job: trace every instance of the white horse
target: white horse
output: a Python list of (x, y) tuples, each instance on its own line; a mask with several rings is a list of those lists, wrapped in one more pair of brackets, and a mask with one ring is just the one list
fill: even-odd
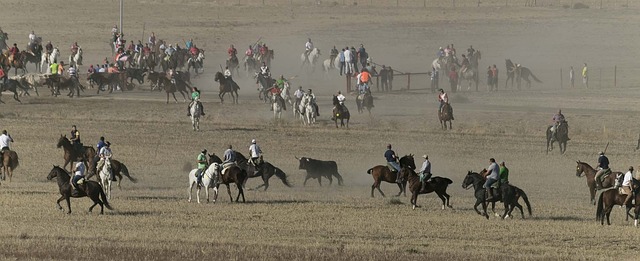
[(82, 65), (82, 48), (78, 47), (78, 50), (76, 54), (74, 55), (70, 55), (69, 58), (69, 65), (72, 66), (77, 67), (77, 65)]
[(305, 112), (303, 116), (305, 119), (303, 122), (306, 120), (306, 124), (308, 125), (315, 124), (316, 122), (316, 111), (315, 106), (313, 106), (311, 97), (305, 94), (305, 97), (304, 97), (302, 102), (301, 102), (304, 106), (304, 112)]
[(281, 119), (282, 115), (282, 106), (278, 100), (279, 100), (276, 95), (273, 95), (271, 99), (272, 99), (272, 107), (274, 114), (274, 119), (278, 120)]
[(199, 122), (201, 110), (200, 106), (201, 106), (197, 99), (194, 101), (193, 101), (190, 107), (190, 112), (193, 130), (196, 131), (200, 130), (199, 129)]
[(441, 68), (441, 64), (440, 59), (436, 58), (432, 63), (432, 67), (439, 71), (440, 71)]
[(50, 54), (45, 53), (47, 52), (43, 52), (41, 62), (41, 68), (46, 68), (46, 73), (51, 73), (50, 70), (50, 66), (53, 62), (57, 62), (59, 57), (59, 51), (57, 47), (55, 47), (52, 51), (52, 53)]
[(302, 63), (301, 67), (303, 67), (308, 64), (309, 65), (311, 66), (312, 70), (314, 70), (316, 64), (319, 59), (319, 57), (321, 54), (320, 49), (316, 48), (314, 48), (309, 54), (308, 56), (305, 56), (305, 52), (301, 54), (301, 59)]
[(107, 198), (107, 199), (111, 199), (111, 182), (112, 184), (111, 175), (112, 170), (111, 165), (111, 163), (109, 158), (105, 158), (104, 161), (104, 165), (100, 171), (99, 175), (100, 177), (100, 182)]
[[(332, 61), (329, 59), (325, 59), (323, 63), (323, 69), (325, 73), (328, 73), (331, 69), (340, 70), (340, 60), (339, 56), (335, 56), (337, 57)], [(332, 64), (333, 61), (333, 67), (331, 66)]]
[[(212, 188), (214, 193), (214, 198), (213, 202), (215, 203), (215, 198), (217, 198), (218, 190), (217, 186), (218, 178), (215, 172), (218, 165), (216, 164), (211, 164), (204, 172), (202, 179), (202, 185), (204, 186), (207, 202), (209, 202), (209, 188)], [(194, 185), (197, 185), (197, 178), (195, 175), (198, 169), (194, 169), (189, 172), (188, 176), (189, 180), (189, 189), (188, 194), (189, 192), (188, 202), (191, 202), (192, 198), (192, 189)], [(200, 186), (197, 186), (197, 192), (196, 194), (197, 202), (201, 204), (199, 195), (201, 188)]]

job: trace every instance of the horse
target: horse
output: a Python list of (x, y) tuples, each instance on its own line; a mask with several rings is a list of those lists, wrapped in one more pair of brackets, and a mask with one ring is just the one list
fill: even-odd
[(104, 207), (110, 210), (113, 210), (108, 201), (103, 190), (98, 182), (88, 180), (78, 186), (77, 193), (72, 193), (72, 186), (70, 183), (70, 175), (65, 169), (54, 165), (47, 177), (47, 180), (52, 180), (53, 178), (57, 178), (57, 182), (61, 196), (56, 202), (58, 209), (63, 210), (62, 206), (60, 204), (61, 200), (66, 200), (68, 208), (67, 214), (71, 214), (71, 209), (70, 198), (73, 197), (75, 198), (88, 197), (95, 203), (88, 209), (90, 213), (94, 207), (99, 204), (101, 208), (100, 214), (104, 214)]
[(257, 62), (253, 56), (245, 56), (243, 63), (243, 66), (247, 74), (247, 77), (249, 77), (253, 71), (254, 72), (259, 71), (260, 67)]
[(358, 95), (356, 98), (356, 102), (358, 110), (359, 113), (363, 113), (365, 108), (366, 108), (370, 116), (371, 112), (371, 108), (373, 108), (374, 107), (373, 102), (373, 97), (370, 91), (368, 91), (363, 94)]
[(23, 59), (25, 66), (30, 63), (33, 63), (35, 66), (35, 71), (41, 73), (42, 73), (42, 65), (41, 67), (42, 57), (41, 55), (42, 51), (41, 46), (40, 46), (38, 51), (31, 53), (33, 52), (22, 51), (20, 56), (24, 58)]
[(194, 58), (193, 56), (188, 59), (188, 66), (187, 71), (190, 71), (190, 68), (194, 68), (195, 73), (198, 74), (199, 74), (198, 69), (203, 69), (203, 61), (205, 58), (204, 50), (200, 50), (200, 51), (197, 57)]
[(338, 100), (336, 96), (334, 94), (333, 99), (333, 103), (334, 105), (332, 113), (333, 113), (332, 119), (335, 123), (336, 128), (338, 128), (338, 119), (340, 119), (340, 125), (341, 127), (345, 127), (344, 119), (345, 120), (346, 118), (346, 128), (348, 129), (349, 122), (350, 118), (350, 114), (348, 109), (345, 105), (341, 105)]
[(442, 107), (438, 112), (438, 117), (441, 124), (442, 129), (447, 129), (447, 127), (446, 123), (449, 122), (449, 127), (450, 131), (452, 128), (452, 119), (453, 121), (452, 109), (451, 105), (448, 103), (444, 103)]
[(431, 178), (429, 182), (426, 182), (424, 191), (421, 191), (422, 185), (420, 181), (419, 175), (416, 174), (414, 170), (409, 168), (403, 169), (401, 174), (405, 177), (409, 184), (409, 189), (412, 194), (411, 199), (412, 209), (419, 207), (417, 204), (417, 198), (419, 194), (427, 194), (433, 192), (435, 192), (442, 201), (442, 208), (444, 210), (446, 205), (446, 207), (452, 208), (449, 201), (450, 197), (446, 192), (448, 185), (454, 183), (451, 179), (443, 177), (436, 176)]
[(258, 88), (259, 93), (258, 97), (266, 103), (270, 101), (269, 96), (270, 93), (267, 90), (273, 85), (275, 81), (272, 77), (268, 76), (266, 77), (262, 74), (258, 72), (256, 72), (254, 77), (256, 78), (256, 83), (259, 84), (259, 90)]
[[(234, 54), (234, 56), (228, 59), (227, 59), (225, 63), (227, 68), (231, 71), (233, 75), (238, 75), (239, 77), (239, 67), (240, 69), (239, 63), (239, 59)], [(235, 70), (235, 74), (234, 72)]]
[(515, 70), (516, 66), (514, 64), (510, 59), (506, 59), (505, 62), (506, 66), (506, 70), (507, 78), (505, 82), (505, 88), (506, 90), (509, 86), (508, 83), (510, 79), (511, 81), (511, 87), (513, 88), (515, 78)]
[(197, 101), (193, 101), (190, 107), (190, 116), (192, 124), (193, 129), (194, 131), (198, 131), (199, 129), (199, 122), (201, 114), (201, 104)]
[(323, 69), (325, 73), (328, 73), (331, 69), (335, 69), (339, 70), (340, 68), (340, 59), (337, 55), (333, 61), (330, 58), (323, 61)]
[[(597, 171), (593, 168), (586, 162), (582, 162), (578, 160), (576, 170), (576, 175), (578, 178), (582, 177), (583, 172), (587, 180), (587, 184), (590, 194), (591, 203), (595, 205), (596, 204), (595, 197), (596, 192), (597, 192), (596, 188), (595, 175)], [(602, 189), (613, 187), (615, 184), (616, 178), (620, 175), (624, 174), (621, 172), (612, 172), (604, 177), (602, 183)]]
[[(465, 71), (459, 70), (459, 79), (464, 80), (468, 81), (468, 89), (466, 90), (470, 90), (472, 86), (472, 83), (476, 83), (475, 84), (476, 91), (478, 91), (479, 79), (479, 74), (478, 69), (472, 66), (469, 66)], [(460, 91), (460, 88), (461, 84), (458, 84), (458, 85)]]
[[(625, 198), (626, 200), (627, 195), (621, 194), (618, 189), (613, 188), (602, 192), (600, 195), (597, 203), (596, 220), (600, 222), (602, 226), (606, 215), (607, 225), (611, 225), (610, 219), (610, 215), (613, 208), (616, 205), (624, 206)], [(632, 192), (634, 197), (636, 201), (635, 206), (635, 215), (633, 216), (635, 220), (634, 225), (637, 226), (638, 212), (640, 204), (638, 201), (640, 199), (638, 191), (640, 187), (640, 180), (632, 179), (633, 182), (632, 187), (634, 188)], [(632, 215), (628, 214), (632, 207), (631, 202), (626, 206), (626, 212), (625, 218), (628, 222), (628, 217)]]
[(15, 151), (11, 150), (6, 150), (2, 155), (2, 180), (6, 180), (7, 173), (9, 177), (9, 182), (11, 182), (13, 171), (14, 170), (19, 166), (19, 160), (18, 155)]
[(80, 47), (78, 47), (78, 49), (75, 55), (71, 54), (69, 57), (69, 66), (72, 66), (77, 67), (78, 65), (82, 65), (83, 53), (82, 48)]
[[(382, 191), (380, 187), (381, 182), (384, 181), (390, 183), (396, 183), (400, 190), (396, 196), (400, 196), (403, 192), (406, 197), (406, 186), (407, 180), (403, 178), (400, 183), (396, 182), (397, 176), (402, 173), (392, 172), (388, 166), (378, 165), (367, 170), (367, 173), (373, 177), (374, 181), (371, 187), (371, 197), (374, 198), (374, 189), (378, 188), (377, 189), (382, 196), (386, 197)], [(416, 169), (414, 158), (412, 153), (404, 156), (400, 158), (399, 162), (401, 169)]]
[(186, 102), (186, 98), (185, 94), (190, 94), (190, 91), (191, 87), (187, 82), (176, 76), (175, 79), (175, 83), (172, 82), (170, 78), (164, 77), (160, 77), (158, 78), (159, 82), (159, 84), (162, 84), (166, 93), (167, 99), (166, 103), (168, 104), (169, 102), (169, 95), (170, 93), (173, 97), (176, 103), (178, 102), (176, 97), (175, 96), (175, 92), (178, 91), (183, 97), (183, 101)]
[[(13, 67), (14, 69), (14, 75), (18, 75), (17, 72), (19, 68), (22, 72), (21, 75), (23, 75), (27, 73), (26, 63), (24, 61), (22, 56), (20, 56), (20, 53), (14, 55), (19, 57), (15, 57), (11, 58), (7, 52), (7, 54), (3, 54), (7, 57), (6, 62), (8, 62), (9, 67)], [(10, 68), (9, 70), (8, 68), (7, 73), (8, 75)]]
[[(28, 93), (28, 88), (22, 85), (23, 84), (19, 81), (14, 79), (7, 79), (4, 85), (0, 85), (0, 98), (2, 93), (2, 92), (6, 91), (13, 92), (13, 98), (20, 103), (21, 103), (20, 98), (19, 100), (18, 90), (20, 90), (26, 93)], [(1, 99), (0, 103), (4, 103)]]
[(261, 156), (257, 165), (257, 171), (254, 175), (249, 175), (248, 178), (261, 177), (263, 181), (263, 183), (252, 190), (257, 190), (262, 187), (264, 187), (264, 191), (267, 191), (269, 184), (269, 179), (274, 175), (280, 179), (284, 185), (288, 187), (292, 187), (292, 186), (287, 179), (287, 175), (279, 168), (275, 166), (268, 162), (263, 161)]
[(55, 46), (50, 55), (46, 52), (42, 52), (41, 63), (41, 68), (44, 68), (47, 73), (50, 73), (50, 68), (49, 66), (53, 63), (58, 61), (60, 53), (58, 48)]
[(313, 71), (315, 70), (315, 66), (321, 54), (320, 49), (316, 48), (315, 48), (309, 52), (307, 56), (306, 54), (305, 56), (306, 52), (301, 54), (301, 62), (302, 60), (301, 68), (305, 66), (305, 65), (309, 65)]
[(100, 179), (100, 183), (106, 195), (107, 199), (111, 199), (111, 185), (112, 181), (111, 179), (112, 173), (112, 169), (110, 159), (106, 158), (104, 160), (104, 164), (99, 174)]
[(561, 154), (564, 154), (566, 150), (567, 142), (569, 140), (568, 135), (568, 122), (564, 121), (556, 128), (558, 128), (556, 132), (556, 137), (553, 137), (553, 132), (552, 130), (553, 126), (549, 126), (546, 130), (546, 134), (547, 148), (546, 153), (548, 154), (549, 151), (553, 150), (553, 143), (557, 140), (559, 148)]
[(285, 102), (283, 98), (278, 94), (279, 95), (273, 95), (271, 99), (272, 101), (272, 110), (274, 114), (274, 119), (277, 120), (281, 119), (282, 115), (282, 112), (284, 105)]
[(85, 166), (90, 166), (93, 164), (93, 160), (96, 155), (95, 149), (91, 146), (83, 146), (82, 152), (78, 152), (76, 148), (71, 143), (66, 136), (61, 135), (56, 146), (58, 148), (63, 148), (64, 152), (64, 156), (63, 156), (65, 163), (63, 167), (64, 169), (71, 162), (70, 169), (72, 168), (74, 162), (81, 161), (85, 163)]
[[(226, 185), (228, 193), (230, 197), (231, 202), (233, 202), (233, 197), (232, 197), (229, 184), (231, 183), (235, 183), (239, 191), (236, 200), (237, 203), (241, 195), (243, 199), (243, 203), (245, 202), (245, 198), (243, 189), (243, 185), (247, 178), (247, 172), (243, 169), (236, 165), (228, 167), (226, 170), (222, 170), (222, 165), (215, 162), (211, 164), (214, 169), (214, 174), (218, 179), (219, 182), (216, 183), (216, 190), (222, 184)], [(214, 198), (214, 202), (217, 200), (217, 192)]]
[[(502, 184), (491, 202), (493, 212), (495, 213), (494, 207), (496, 201), (503, 201), (505, 209), (504, 214), (499, 217), (505, 219), (510, 216), (512, 211), (516, 206), (520, 211), (523, 219), (525, 218), (523, 208), (518, 201), (521, 196), (527, 206), (529, 216), (532, 215), (531, 205), (525, 192), (521, 189), (515, 186), (508, 184)], [(467, 189), (471, 188), (472, 185), (474, 189), (474, 195), (476, 198), (476, 202), (474, 205), (474, 209), (476, 213), (489, 219), (489, 215), (487, 213), (487, 193), (484, 187), (485, 180), (483, 176), (477, 173), (469, 171), (465, 177), (462, 184), (462, 188)], [(477, 206), (482, 204), (483, 212), (478, 211)]]
[(224, 96), (227, 92), (231, 94), (233, 103), (237, 104), (239, 95), (238, 96), (238, 91), (240, 88), (234, 81), (225, 77), (224, 76), (221, 72), (217, 72), (214, 79), (215, 81), (220, 83), (219, 88), (219, 97), (222, 104), (224, 101)]
[[(218, 182), (217, 177), (214, 173), (216, 167), (211, 163), (204, 171), (201, 182), (205, 189), (205, 193), (207, 202), (209, 202), (209, 189), (212, 188), (214, 193), (214, 198), (213, 202), (215, 203), (218, 193), (218, 188), (217, 184)], [(200, 204), (201, 202), (199, 196), (201, 188), (201, 184), (197, 184), (197, 179), (196, 174), (199, 169), (194, 169), (189, 172), (188, 177), (189, 181), (188, 202), (191, 202), (192, 198), (192, 194), (193, 186), (196, 185), (197, 189), (196, 195), (197, 203)]]
[[(133, 178), (130, 174), (128, 169), (125, 164), (115, 159), (110, 159), (111, 170), (113, 174), (118, 180), (117, 187), (121, 190), (121, 182), (123, 178), (123, 175), (129, 179), (132, 183), (137, 183), (137, 179)], [(96, 175), (98, 158), (93, 160), (90, 170), (84, 179), (90, 179), (94, 175)]]
[(316, 123), (316, 114), (317, 116), (316, 108), (312, 103), (312, 99), (306, 92), (302, 99), (299, 106), (301, 108), (298, 110), (304, 111), (304, 113), (301, 118), (304, 124), (309, 125)]
[(4, 50), (8, 50), (9, 46), (6, 44), (6, 40), (10, 39), (9, 38), (8, 35), (9, 34), (0, 30), (0, 51)]

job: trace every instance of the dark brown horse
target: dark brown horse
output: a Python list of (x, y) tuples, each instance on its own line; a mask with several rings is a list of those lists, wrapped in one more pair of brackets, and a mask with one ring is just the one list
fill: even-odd
[[(610, 190), (603, 191), (600, 195), (597, 203), (596, 220), (600, 221), (601, 225), (604, 225), (604, 220), (606, 215), (607, 224), (611, 225), (610, 219), (610, 215), (612, 210), (615, 205), (623, 206), (627, 195), (619, 193), (618, 189), (608, 189)], [(627, 210), (625, 213), (627, 213), (626, 217), (628, 221), (629, 214), (628, 213), (632, 207), (630, 203), (628, 206), (625, 206)], [(636, 200), (636, 208), (638, 204)]]
[(214, 80), (219, 83), (219, 97), (222, 104), (224, 101), (224, 96), (227, 92), (228, 93), (232, 96), (232, 101), (237, 104), (239, 95), (238, 94), (238, 90), (241, 88), (234, 81), (229, 78), (228, 80), (221, 72), (216, 72)]
[(85, 164), (85, 166), (92, 166), (96, 153), (94, 148), (90, 146), (84, 146), (81, 152), (77, 151), (65, 135), (61, 135), (57, 144), (57, 148), (63, 148), (64, 152), (64, 159), (65, 163), (63, 167), (64, 169), (71, 162), (70, 169), (73, 167), (73, 162), (83, 161)]
[(450, 196), (446, 192), (448, 185), (453, 183), (453, 181), (447, 178), (443, 177), (432, 177), (429, 182), (426, 183), (425, 190), (421, 191), (422, 186), (418, 176), (413, 169), (407, 168), (402, 169), (402, 174), (407, 178), (409, 185), (409, 189), (412, 194), (411, 199), (412, 208), (414, 209), (419, 206), (417, 206), (417, 198), (419, 194), (427, 194), (433, 192), (435, 192), (442, 201), (442, 209), (445, 209), (445, 206), (452, 208), (449, 201)]
[(190, 92), (191, 86), (185, 81), (180, 77), (175, 76), (175, 84), (167, 77), (162, 77), (162, 76), (158, 78), (159, 84), (163, 86), (166, 93), (167, 99), (166, 103), (169, 104), (169, 95), (172, 95), (176, 103), (178, 102), (174, 92), (178, 91), (183, 97), (183, 101), (187, 102), (185, 94), (189, 96)]
[[(345, 105), (340, 105), (337, 96), (333, 95), (333, 103), (334, 105), (332, 113), (333, 113), (332, 118), (332, 119), (335, 123), (336, 128), (338, 128), (338, 120), (340, 120), (340, 126), (343, 127), (349, 128), (350, 113), (348, 109)], [(346, 126), (345, 123), (345, 119), (346, 121)]]
[[(485, 178), (486, 170), (482, 170), (481, 174), (469, 171), (462, 183), (462, 188), (467, 189), (474, 187), (474, 195), (476, 199), (476, 203), (474, 205), (474, 209), (476, 213), (489, 219), (489, 215), (487, 213), (487, 204), (492, 202), (492, 211), (498, 216), (505, 219), (510, 216), (515, 207), (519, 208), (523, 219), (525, 218), (522, 205), (518, 203), (519, 198), (522, 198), (527, 206), (530, 217), (532, 214), (531, 206), (525, 192), (521, 189), (515, 186), (508, 184), (502, 184), (499, 190), (496, 190), (496, 194), (493, 200), (487, 200), (487, 194), (486, 190), (483, 186), (486, 180)], [(503, 215), (498, 215), (495, 211), (495, 202), (502, 201), (504, 204), (505, 210)], [(478, 211), (477, 206), (482, 204), (483, 212)]]
[[(121, 188), (121, 182), (123, 178), (123, 175), (128, 178), (131, 182), (136, 183), (137, 183), (137, 179), (131, 177), (128, 169), (125, 164), (117, 160), (113, 159), (110, 160), (112, 173), (118, 179), (118, 183), (117, 185), (120, 190)], [(97, 174), (97, 168), (98, 158), (95, 158), (92, 163), (90, 170), (89, 169), (88, 174), (85, 178), (85, 179), (89, 179), (93, 176)]]
[[(396, 196), (400, 196), (403, 192), (406, 197), (406, 185), (407, 181), (406, 178), (401, 180), (401, 183), (396, 183), (398, 173), (391, 171), (388, 166), (378, 165), (366, 171), (373, 176), (374, 182), (371, 188), (371, 197), (374, 197), (374, 189), (378, 188), (377, 189), (384, 198), (385, 196), (380, 187), (381, 182), (384, 181), (389, 183), (393, 183), (397, 184), (400, 190)], [(400, 158), (399, 163), (402, 169), (407, 168), (412, 169), (416, 168), (414, 159), (413, 154), (409, 154), (404, 156)]]
[(557, 141), (558, 142), (558, 146), (561, 154), (564, 154), (566, 150), (567, 142), (569, 140), (568, 135), (568, 123), (565, 121), (557, 127), (556, 133), (555, 136), (557, 137), (553, 137), (552, 126), (549, 126), (546, 131), (547, 149), (547, 153), (552, 150), (553, 150), (553, 143)]
[[(220, 184), (226, 185), (228, 193), (230, 197), (231, 202), (233, 202), (233, 197), (232, 197), (229, 184), (234, 183), (238, 187), (239, 192), (236, 198), (237, 203), (241, 195), (243, 199), (243, 203), (245, 202), (245, 198), (243, 189), (243, 185), (247, 178), (247, 174), (245, 170), (237, 166), (232, 166), (226, 169), (225, 173), (222, 175), (222, 165), (217, 163), (211, 163), (215, 165), (215, 173), (217, 177), (216, 188), (219, 189)], [(215, 192), (214, 202), (216, 203), (218, 194)]]
[(96, 181), (86, 181), (82, 184), (79, 185), (78, 193), (72, 193), (72, 186), (70, 183), (70, 177), (68, 172), (58, 166), (54, 166), (46, 178), (51, 181), (53, 178), (57, 178), (57, 182), (61, 196), (57, 201), (58, 209), (63, 210), (62, 206), (60, 204), (61, 200), (66, 200), (68, 208), (67, 214), (71, 213), (70, 197), (76, 198), (89, 197), (94, 203), (89, 209), (90, 213), (94, 207), (99, 204), (101, 208), (100, 214), (104, 214), (104, 207), (110, 210), (113, 210), (108, 202), (101, 186)]
[(9, 178), (9, 182), (11, 182), (14, 168), (15, 170), (19, 165), (19, 160), (18, 155), (15, 151), (9, 150), (8, 150), (3, 153), (2, 166), (2, 180), (5, 180), (8, 173)]
[[(589, 189), (590, 195), (591, 203), (595, 205), (596, 204), (595, 197), (596, 191), (595, 175), (597, 171), (588, 164), (584, 162), (578, 161), (577, 160), (576, 176), (580, 178), (584, 172), (587, 180), (587, 185)], [(612, 172), (602, 180), (602, 188), (609, 188), (614, 186), (617, 175), (624, 175), (620, 172)]]
[(449, 103), (445, 103), (442, 107), (441, 111), (438, 111), (438, 117), (440, 122), (443, 129), (447, 129), (447, 124), (445, 123), (449, 122), (449, 129), (452, 129), (452, 119), (453, 121), (452, 109), (451, 105)]
[(253, 176), (249, 176), (249, 178), (257, 177), (261, 177), (264, 183), (253, 189), (256, 190), (264, 186), (264, 191), (268, 190), (269, 184), (269, 179), (274, 175), (280, 179), (284, 185), (288, 187), (292, 187), (292, 186), (287, 179), (287, 175), (279, 168), (275, 166), (268, 162), (264, 162), (261, 158), (257, 168), (258, 170)]

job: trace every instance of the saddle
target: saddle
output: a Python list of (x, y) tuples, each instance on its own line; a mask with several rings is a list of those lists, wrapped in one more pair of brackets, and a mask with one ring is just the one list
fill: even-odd
[(228, 162), (221, 165), (222, 170), (221, 170), (220, 174), (223, 175), (225, 174), (228, 168), (235, 166), (236, 166), (238, 165), (234, 162)]

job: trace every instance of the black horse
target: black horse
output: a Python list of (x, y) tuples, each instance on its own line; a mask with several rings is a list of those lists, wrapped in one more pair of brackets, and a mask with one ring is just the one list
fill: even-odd
[(63, 210), (62, 206), (60, 204), (61, 200), (66, 200), (68, 208), (67, 214), (71, 213), (70, 197), (76, 198), (89, 197), (94, 203), (89, 209), (90, 213), (94, 207), (99, 204), (101, 208), (100, 214), (104, 214), (104, 207), (110, 210), (114, 210), (109, 204), (102, 188), (98, 182), (92, 181), (86, 181), (78, 186), (80, 188), (72, 193), (72, 186), (70, 183), (70, 177), (68, 172), (58, 166), (54, 166), (46, 178), (51, 181), (53, 178), (57, 178), (57, 182), (61, 196), (57, 201), (58, 209)]
[(421, 183), (418, 176), (412, 169), (408, 168), (402, 168), (403, 175), (407, 177), (409, 184), (409, 189), (412, 194), (411, 203), (414, 210), (417, 206), (417, 198), (419, 194), (427, 194), (433, 192), (435, 192), (442, 201), (442, 209), (445, 209), (445, 206), (451, 208), (449, 200), (450, 196), (446, 192), (447, 186), (453, 183), (453, 180), (443, 177), (436, 176), (431, 178), (429, 182), (427, 182), (424, 190), (421, 190)]
[[(492, 202), (492, 210), (495, 214), (494, 206), (495, 208), (495, 202), (500, 201), (504, 202), (505, 209), (504, 214), (499, 217), (506, 218), (510, 216), (514, 208), (518, 207), (524, 219), (524, 212), (522, 206), (518, 202), (519, 198), (522, 197), (528, 208), (529, 215), (532, 215), (531, 207), (526, 194), (524, 191), (517, 187), (509, 184), (502, 184), (496, 194), (492, 201), (487, 201), (487, 194), (485, 189), (483, 186), (485, 181), (481, 174), (469, 171), (466, 176), (462, 184), (463, 189), (469, 189), (472, 185), (475, 191), (474, 194), (477, 200), (474, 206), (474, 210), (480, 215), (484, 216), (489, 220), (489, 216), (487, 213), (487, 203)], [(483, 208), (483, 213), (479, 212), (477, 208), (481, 203)]]
[(268, 104), (271, 100), (269, 96), (270, 92), (268, 92), (268, 89), (273, 86), (273, 85), (275, 81), (272, 77), (268, 76), (264, 76), (264, 75), (260, 73), (256, 73), (255, 78), (256, 76), (256, 84), (259, 84), (260, 88), (258, 89), (259, 93), (258, 98)]
[[(20, 81), (12, 79), (7, 79), (5, 83), (4, 84), (0, 84), (0, 95), (1, 97), (1, 93), (5, 91), (9, 91), (14, 93), (13, 98), (20, 103), (22, 103), (21, 102), (18, 97), (18, 89), (22, 90), (23, 91), (28, 95), (28, 88), (22, 85)], [(4, 103), (1, 99), (0, 103)]]
[(557, 141), (559, 148), (561, 154), (564, 154), (566, 150), (567, 142), (569, 140), (568, 135), (568, 122), (565, 121), (558, 125), (556, 132), (555, 137), (553, 137), (552, 126), (549, 126), (546, 131), (547, 153), (553, 149), (553, 143)]
[(338, 120), (340, 120), (340, 125), (341, 127), (345, 127), (345, 122), (344, 122), (346, 119), (346, 127), (348, 130), (349, 126), (350, 114), (348, 108), (344, 105), (340, 104), (336, 95), (334, 95), (333, 98), (333, 106), (334, 104), (332, 119), (335, 123), (337, 129), (338, 127)]
[(257, 172), (253, 175), (248, 176), (248, 178), (261, 177), (264, 183), (253, 189), (256, 190), (264, 186), (264, 191), (268, 190), (269, 184), (269, 179), (274, 175), (280, 179), (284, 185), (288, 187), (292, 187), (292, 186), (287, 179), (287, 175), (279, 168), (275, 166), (268, 162), (264, 162), (261, 157), (258, 164), (257, 168)]
[(357, 107), (359, 113), (363, 113), (365, 108), (368, 110), (369, 114), (371, 114), (371, 110), (374, 106), (373, 101), (373, 97), (370, 91), (368, 91), (363, 94), (358, 95), (356, 99), (356, 103)]
[(224, 101), (224, 96), (227, 92), (231, 94), (233, 103), (238, 103), (238, 90), (241, 88), (230, 78), (226, 78), (221, 72), (217, 72), (214, 79), (215, 81), (220, 83), (219, 88), (219, 97), (222, 104)]

